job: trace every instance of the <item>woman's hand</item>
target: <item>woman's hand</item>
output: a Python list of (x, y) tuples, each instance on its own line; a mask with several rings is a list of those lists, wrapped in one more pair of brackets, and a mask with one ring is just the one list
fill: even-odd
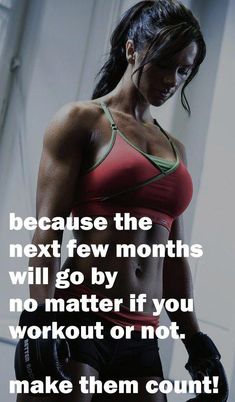
[(195, 398), (189, 401), (201, 401), (226, 402), (228, 397), (228, 386), (225, 372), (223, 366), (220, 361), (221, 356), (218, 350), (212, 340), (206, 335), (200, 332), (199, 332), (190, 339), (185, 342), (185, 346), (189, 354), (189, 359), (185, 367), (189, 372), (193, 380), (203, 381), (204, 377), (208, 377), (213, 387), (213, 377), (218, 377), (218, 393), (209, 394), (204, 392)]
[[(45, 376), (50, 376), (52, 380), (70, 380), (64, 370), (70, 356), (69, 346), (65, 339), (53, 339), (52, 335), (52, 331), (48, 331), (47, 338), (43, 339), (42, 335), (35, 339), (29, 337), (26, 330), (24, 338), (19, 341), (16, 348), (15, 357), (15, 367), (16, 379), (21, 381), (26, 379), (29, 383), (35, 380), (45, 380)], [(56, 313), (45, 312), (45, 305), (39, 305), (36, 311), (32, 312), (23, 311), (20, 318), (19, 326), (27, 328), (34, 325), (41, 329), (45, 327), (51, 326), (53, 321), (57, 321)]]

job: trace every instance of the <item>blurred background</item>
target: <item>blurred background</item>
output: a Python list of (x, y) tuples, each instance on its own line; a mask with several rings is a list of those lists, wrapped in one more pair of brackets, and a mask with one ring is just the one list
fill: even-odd
[[(13, 365), (14, 343), (10, 338), (8, 324), (17, 324), (18, 314), (9, 313), (9, 297), (28, 298), (28, 286), (13, 286), (10, 282), (8, 270), (26, 270), (29, 262), (25, 259), (9, 259), (9, 243), (30, 243), (32, 234), (28, 232), (10, 232), (8, 228), (9, 211), (23, 217), (35, 215), (35, 197), (37, 173), (45, 128), (53, 115), (61, 106), (68, 102), (90, 98), (94, 84), (94, 79), (108, 52), (110, 34), (121, 14), (136, 1), (118, 0), (0, 0), (0, 161), (1, 221), (0, 244), (1, 266), (0, 320), (1, 392), (3, 402), (12, 402), (16, 398), (8, 393), (9, 378), (14, 378)], [(234, 292), (235, 280), (234, 247), (234, 209), (235, 201), (234, 178), (235, 142), (234, 129), (235, 53), (235, 0), (186, 0), (182, 2), (191, 9), (200, 21), (207, 45), (207, 57), (198, 74), (187, 90), (187, 94), (192, 111), (190, 119), (183, 110), (177, 95), (161, 108), (153, 108), (152, 112), (162, 126), (182, 141), (186, 145), (189, 167), (194, 183), (194, 198), (185, 216), (186, 242), (202, 244), (204, 251), (203, 258), (191, 260), (197, 314), (203, 331), (208, 333), (214, 340), (222, 354), (230, 386), (230, 402), (235, 400), (235, 312)], [(175, 379), (190, 379), (184, 367), (187, 358), (183, 346), (179, 342), (169, 339), (159, 344), (166, 378)], [(186, 401), (186, 396), (169, 395), (169, 402)], [(167, 318), (163, 315), (162, 324), (167, 323)]]

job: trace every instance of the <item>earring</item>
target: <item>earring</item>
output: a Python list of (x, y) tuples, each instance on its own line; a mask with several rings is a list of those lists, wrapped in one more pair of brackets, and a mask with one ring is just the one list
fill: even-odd
[(128, 63), (133, 64), (135, 62), (135, 58), (133, 54), (132, 56), (129, 56), (128, 59)]

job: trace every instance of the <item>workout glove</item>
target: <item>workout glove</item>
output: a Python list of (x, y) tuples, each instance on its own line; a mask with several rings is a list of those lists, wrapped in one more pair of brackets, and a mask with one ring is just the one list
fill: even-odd
[[(26, 380), (30, 382), (34, 380), (44, 380), (46, 376), (50, 376), (52, 380), (69, 380), (64, 371), (64, 365), (70, 356), (69, 347), (67, 341), (64, 339), (52, 339), (51, 335), (51, 331), (49, 331), (47, 340), (40, 337), (36, 339), (30, 339), (26, 333), (24, 338), (19, 341), (16, 347), (15, 356), (15, 372), (17, 380)], [(19, 325), (28, 327), (34, 325), (39, 327), (51, 325), (52, 321), (56, 321), (56, 313), (45, 312), (45, 306), (43, 304), (38, 306), (37, 311), (31, 312), (23, 311), (20, 317)]]
[[(200, 332), (195, 335), (188, 341), (185, 344), (187, 350), (189, 354), (189, 359), (185, 367), (189, 372), (193, 380), (198, 380), (202, 381), (205, 376), (206, 376), (213, 380), (213, 376), (218, 376), (218, 393), (210, 393), (212, 394), (203, 393), (199, 395), (195, 398), (189, 401), (207, 402), (226, 402), (228, 397), (228, 386), (225, 372), (223, 367), (220, 361), (221, 356), (215, 345), (211, 339), (206, 335)], [(213, 381), (212, 383), (212, 389), (213, 387)]]

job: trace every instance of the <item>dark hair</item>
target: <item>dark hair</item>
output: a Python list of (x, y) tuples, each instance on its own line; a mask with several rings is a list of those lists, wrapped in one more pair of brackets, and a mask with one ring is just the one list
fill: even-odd
[(94, 99), (105, 95), (113, 90), (121, 79), (125, 72), (128, 64), (126, 59), (125, 44), (128, 39), (133, 40), (135, 50), (139, 51), (146, 50), (145, 54), (141, 63), (134, 73), (138, 71), (138, 86), (145, 65), (152, 62), (159, 63), (171, 57), (194, 41), (197, 45), (198, 49), (195, 62), (192, 70), (185, 82), (181, 91), (181, 102), (185, 110), (190, 114), (190, 108), (185, 93), (185, 89), (198, 71), (200, 65), (204, 59), (206, 54), (206, 46), (197, 20), (189, 9), (176, 0), (152, 0), (148, 1), (142, 1), (136, 4), (126, 11), (123, 17), (113, 32), (111, 38), (111, 46), (109, 58), (98, 73), (100, 79), (93, 92), (92, 99)]

